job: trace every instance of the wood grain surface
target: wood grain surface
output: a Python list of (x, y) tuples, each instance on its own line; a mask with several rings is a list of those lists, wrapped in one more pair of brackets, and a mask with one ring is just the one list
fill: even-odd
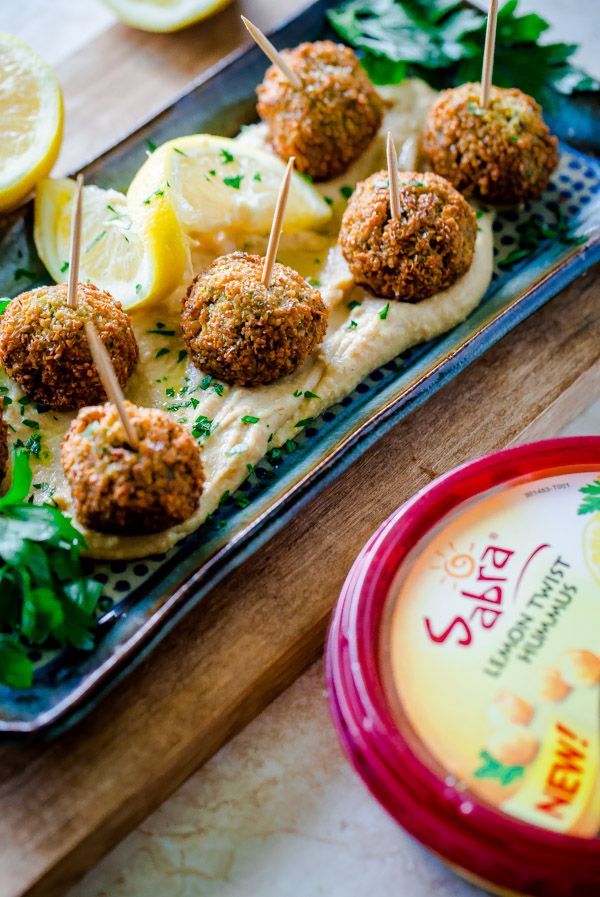
[[(579, 279), (373, 447), (250, 560), (233, 573), (176, 628), (149, 659), (76, 729), (46, 746), (0, 750), (0, 897), (59, 895), (286, 686), (320, 653), (329, 614), (351, 563), (367, 537), (402, 501), (443, 471), (470, 458), (528, 438), (552, 434), (591, 402), (600, 387), (600, 324), (597, 286), (593, 273)], [(266, 29), (298, 5), (289, 0), (248, 2), (231, 8), (175, 39), (133, 32), (104, 18), (95, 32), (88, 20), (85, 44), (72, 37), (71, 55), (55, 60), (64, 86), (70, 118), (61, 164), (68, 169), (152, 111), (195, 74), (245, 38), (236, 18), (241, 9)], [(26, 4), (3, 0), (0, 27), (5, 27), (5, 2), (15, 10)], [(67, 8), (67, 0), (57, 0), (56, 6)]]

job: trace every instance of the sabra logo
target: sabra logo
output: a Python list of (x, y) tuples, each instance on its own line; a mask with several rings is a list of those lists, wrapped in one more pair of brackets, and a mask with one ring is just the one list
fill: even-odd
[(460, 611), (449, 621), (434, 621), (429, 617), (423, 618), (430, 641), (438, 644), (449, 643), (466, 647), (472, 643), (476, 629), (491, 630), (503, 614), (509, 563), (515, 552), (494, 544), (488, 544), (478, 556), (473, 543), (465, 552), (458, 552), (450, 542), (447, 552), (437, 551), (439, 559), (432, 567), (441, 571), (441, 582), (452, 586), (459, 593)]

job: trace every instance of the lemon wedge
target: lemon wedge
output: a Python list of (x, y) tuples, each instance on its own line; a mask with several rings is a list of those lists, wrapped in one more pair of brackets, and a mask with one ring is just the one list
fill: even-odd
[[(185, 238), (168, 202), (158, 195), (139, 208), (131, 209), (125, 196), (117, 190), (86, 186), (83, 193), (81, 252), (79, 280), (88, 280), (106, 289), (129, 310), (145, 304), (158, 302), (178, 286), (184, 275), (187, 257)], [(38, 253), (54, 280), (61, 283), (67, 280), (71, 221), (71, 209), (76, 183), (69, 179), (46, 179), (38, 185), (35, 202), (34, 239)]]
[(0, 211), (11, 209), (25, 199), (37, 182), (48, 174), (58, 155), (62, 138), (63, 108), (61, 92), (57, 79), (49, 65), (24, 42), (9, 34), (0, 32), (0, 120), (2, 124), (2, 136), (0, 140)]
[[(280, 184), (285, 171), (284, 162), (257, 148), (244, 146), (231, 139), (201, 134), (182, 137), (165, 143), (152, 153), (134, 178), (128, 193), (130, 204), (140, 206), (158, 192), (168, 198), (185, 233), (192, 236), (228, 231), (267, 234), (271, 225)], [(293, 173), (284, 221), (284, 230), (300, 230), (317, 228), (327, 223), (331, 216), (331, 209), (318, 192), (305, 178)]]
[(102, 0), (122, 21), (131, 26), (142, 30), (154, 32), (169, 32), (182, 29), (210, 15), (225, 6), (231, 0)]

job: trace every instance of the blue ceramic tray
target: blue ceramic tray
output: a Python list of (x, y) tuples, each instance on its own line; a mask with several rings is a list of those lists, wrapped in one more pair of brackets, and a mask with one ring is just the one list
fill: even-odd
[[(94, 564), (91, 571), (104, 585), (98, 640), (94, 652), (38, 655), (35, 684), (29, 691), (18, 691), (0, 686), (0, 736), (6, 741), (21, 741), (56, 733), (77, 721), (144, 658), (163, 637), (223, 576), (255, 551), (313, 496), (381, 436), (600, 257), (600, 162), (562, 143), (560, 167), (542, 200), (519, 211), (500, 213), (495, 224), (496, 274), (484, 301), (463, 324), (437, 340), (415, 348), (371, 374), (350, 396), (326, 411), (297, 438), (294, 453), (273, 453), (262, 461), (238, 492), (250, 503), (240, 510), (233, 495), (207, 524), (167, 555), (129, 563)], [(255, 120), (254, 87), (262, 78), (266, 65), (263, 54), (254, 47), (227, 60), (163, 112), (84, 168), (87, 181), (124, 190), (144, 158), (147, 138), (157, 144), (181, 134), (204, 131), (233, 136), (241, 126)], [(32, 208), (28, 206), (0, 222), (0, 295), (12, 295), (49, 279), (36, 255), (31, 236)], [(572, 233), (581, 240), (578, 244), (546, 241), (530, 256), (507, 273), (500, 265), (515, 246), (520, 226), (536, 212), (553, 224), (559, 207), (568, 216)], [(600, 121), (591, 107), (561, 101), (551, 123), (556, 133), (595, 150), (592, 137), (600, 142)], [(273, 37), (278, 46), (288, 46), (324, 35), (326, 2), (317, 2), (285, 25)]]

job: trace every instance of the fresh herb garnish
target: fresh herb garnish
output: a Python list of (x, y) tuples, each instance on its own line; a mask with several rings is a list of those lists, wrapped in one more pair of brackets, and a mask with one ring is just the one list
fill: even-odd
[(303, 419), (297, 422), (294, 426), (297, 428), (301, 428), (306, 426), (313, 422), (314, 418), (312, 417), (308, 417), (310, 418)]
[(259, 422), (261, 418), (250, 415), (245, 415), (241, 417), (241, 421), (246, 424), (255, 424)]
[(532, 216), (523, 226), (518, 237), (517, 247), (497, 264), (502, 269), (509, 269), (519, 262), (533, 253), (544, 239), (551, 239), (563, 245), (577, 245), (586, 241), (584, 236), (576, 236), (571, 233), (569, 221), (559, 206), (556, 215), (556, 221), (554, 225), (549, 224), (538, 214)]
[(162, 357), (170, 352), (170, 349), (166, 347), (162, 347), (156, 352), (155, 357), (157, 359), (161, 357)]
[(157, 144), (152, 140), (148, 137), (145, 142), (149, 153), (154, 153), (157, 148)]
[(390, 303), (387, 303), (385, 307), (378, 312), (380, 320), (384, 320), (387, 319), (388, 314), (390, 307)]
[(11, 300), (8, 298), (4, 298), (6, 299), (0, 299), (0, 316), (3, 314)]
[(69, 268), (69, 263), (68, 261), (64, 261), (61, 266), (60, 269), (60, 273), (65, 273)]
[(197, 417), (195, 421), (191, 432), (194, 437), (204, 442), (211, 434), (213, 430), (213, 420), (203, 415)]
[(348, 326), (348, 329), (353, 330), (351, 329), (356, 329), (358, 326), (358, 322), (354, 320), (351, 320)]
[[(375, 83), (396, 83), (408, 76), (422, 77), (435, 87), (446, 87), (480, 79), (482, 66), (486, 21), (484, 11), (463, 7), (461, 0), (351, 0), (328, 13), (332, 26), (348, 43), (362, 51), (362, 61)], [(550, 25), (536, 13), (517, 15), (518, 0), (508, 0), (499, 11), (494, 62), (494, 84), (501, 86), (517, 85), (545, 105), (552, 98), (552, 89), (566, 95), (575, 91), (600, 89), (600, 83), (569, 62), (577, 47), (573, 44), (538, 42)]]
[(304, 393), (304, 397), (308, 399), (319, 399), (320, 397), (316, 394), (310, 390), (306, 390)]
[(345, 199), (349, 199), (352, 194), (354, 189), (353, 187), (348, 185), (343, 185), (345, 186), (340, 187), (340, 192)]
[(227, 186), (231, 187), (234, 189), (240, 189), (240, 184), (243, 179), (243, 175), (238, 175), (233, 177), (227, 177), (223, 178), (223, 183)]
[(57, 508), (49, 504), (35, 505), (27, 500), (32, 481), (27, 452), (16, 448), (13, 453), (13, 475), (11, 488), (0, 500), (0, 625), (0, 683), (17, 688), (28, 688), (33, 682), (33, 663), (28, 656), (31, 647), (58, 644), (88, 650), (93, 647), (94, 614), (102, 589), (101, 584), (82, 575), (79, 557), (85, 543), (81, 534)]
[(354, 300), (350, 301), (352, 302), (347, 303), (347, 309), (352, 310), (356, 308), (361, 306), (362, 304), (361, 302)]
[(177, 360), (177, 364), (181, 363), (187, 356), (187, 351), (184, 349), (179, 351)]
[(151, 329), (146, 331), (146, 333), (151, 334), (157, 334), (165, 336), (175, 336), (175, 330), (161, 329), (156, 329)]
[(228, 164), (234, 161), (234, 156), (230, 152), (223, 148), (221, 148), (220, 151), (223, 158), (221, 159), (222, 164)]

